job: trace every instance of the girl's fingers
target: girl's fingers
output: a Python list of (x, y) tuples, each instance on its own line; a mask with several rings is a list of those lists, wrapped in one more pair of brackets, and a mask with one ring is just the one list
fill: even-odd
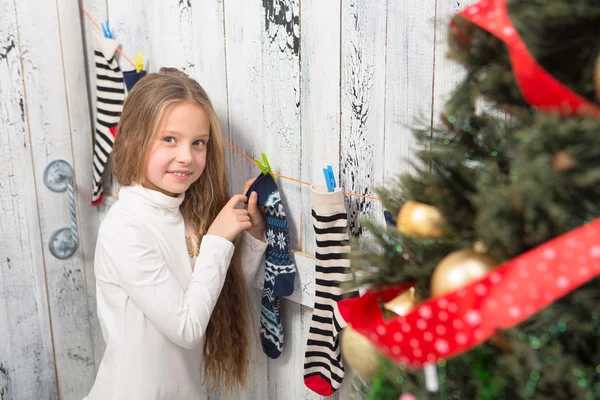
[(243, 230), (247, 230), (251, 228), (252, 228), (252, 226), (251, 222), (247, 221), (249, 222), (243, 222), (241, 223), (241, 227)]
[(231, 197), (226, 206), (227, 207), (235, 209), (239, 203), (244, 203), (247, 201), (247, 197), (245, 195), (239, 194)]
[(248, 204), (248, 211), (252, 214), (256, 213), (258, 206), (257, 208), (258, 195), (257, 193), (253, 191), (250, 196)]

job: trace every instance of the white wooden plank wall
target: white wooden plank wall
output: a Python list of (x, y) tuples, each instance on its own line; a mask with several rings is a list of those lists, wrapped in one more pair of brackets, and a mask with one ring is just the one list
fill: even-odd
[(0, 6), (0, 155), (2, 162), (2, 172), (0, 176), (0, 365), (0, 397), (13, 399), (19, 397), (32, 398), (57, 398), (56, 375), (45, 281), (40, 227), (35, 194), (36, 186), (32, 161), (31, 143), (27, 116), (22, 55), (19, 37), (17, 14), (13, 0), (1, 0)]
[[(380, 156), (384, 151), (385, 131), (385, 94), (386, 32), (387, 26), (386, 19), (388, 0), (342, 0), (341, 21), (341, 120), (340, 166), (342, 187), (347, 191), (364, 195), (373, 195), (374, 184), (383, 183), (383, 172), (384, 158)], [(360, 223), (360, 218), (369, 217), (383, 220), (381, 203), (358, 197), (347, 197), (346, 201), (349, 217), (349, 229), (355, 235), (364, 233)]]
[[(221, 122), (224, 137), (253, 158), (265, 152), (277, 173), (323, 185), (322, 167), (331, 164), (343, 190), (372, 196), (374, 187), (409, 168), (407, 161), (414, 151), (410, 128), (419, 114), (435, 122), (449, 92), (462, 72), (445, 58), (448, 17), (471, 1), (461, 0), (212, 0), (83, 0), (83, 5), (99, 24), (107, 19), (130, 59), (141, 50), (151, 73), (166, 65), (181, 68), (201, 83), (211, 97)], [(118, 190), (107, 175), (108, 196), (102, 207), (90, 207), (91, 191), (92, 126), (95, 119), (95, 78), (92, 38), (93, 25), (80, 13), (76, 2), (65, 0), (53, 2), (0, 0), (0, 155), (3, 166), (0, 179), (0, 400), (43, 399), (79, 400), (89, 391), (105, 347), (96, 316), (93, 256), (98, 225)], [(281, 179), (279, 183), (287, 209), (292, 243), (299, 270), (296, 292), (281, 305), (286, 347), (279, 360), (267, 359), (255, 339), (248, 387), (232, 397), (239, 399), (320, 399), (302, 384), (304, 349), (311, 318), (313, 300), (314, 236), (311, 222), (309, 186)], [(48, 250), (49, 235), (68, 224), (66, 193), (51, 193), (42, 182), (43, 169), (51, 161), (61, 158), (74, 165), (81, 245), (73, 257), (64, 261), (54, 259)], [(383, 221), (380, 203), (357, 197), (346, 197), (352, 233), (364, 235), (357, 218), (368, 216)], [(241, 191), (244, 181), (257, 175), (259, 170), (233, 150), (227, 149), (232, 191)], [(261, 281), (258, 277), (252, 295), (254, 313), (252, 329), (257, 339)], [(332, 399), (350, 398), (352, 374), (347, 370), (345, 383)], [(134, 68), (124, 59), (118, 59), (123, 70)], [(218, 390), (211, 399), (224, 398)]]

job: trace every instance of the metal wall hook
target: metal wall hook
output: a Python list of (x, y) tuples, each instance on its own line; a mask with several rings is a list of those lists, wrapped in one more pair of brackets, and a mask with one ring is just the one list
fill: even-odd
[(59, 259), (66, 259), (72, 256), (75, 252), (79, 243), (76, 208), (74, 189), (73, 170), (70, 164), (63, 160), (55, 160), (48, 164), (44, 171), (43, 178), (44, 183), (47, 188), (54, 192), (61, 192), (68, 191), (68, 203), (70, 222), (70, 227), (66, 227), (58, 230), (53, 233), (49, 241), (49, 249), (52, 255)]

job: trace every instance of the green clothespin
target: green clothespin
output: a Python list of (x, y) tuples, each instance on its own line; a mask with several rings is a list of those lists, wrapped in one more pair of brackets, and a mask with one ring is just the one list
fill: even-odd
[(273, 173), (270, 165), (265, 153), (261, 153), (264, 166), (259, 159), (255, 158), (255, 161), (263, 174), (270, 174), (272, 177), (274, 181), (276, 181), (276, 177)]

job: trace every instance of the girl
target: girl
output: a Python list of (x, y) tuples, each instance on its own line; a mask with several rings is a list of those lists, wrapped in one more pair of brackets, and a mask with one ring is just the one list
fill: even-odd
[[(137, 83), (125, 101), (113, 152), (114, 174), (121, 187), (119, 197), (101, 224), (95, 255), (95, 275), (97, 283), (97, 309), (106, 349), (88, 400), (196, 400), (205, 398), (205, 378), (230, 390), (245, 383), (249, 359), (248, 324), (250, 312), (247, 295), (247, 288), (257, 271), (266, 247), (263, 238), (265, 226), (264, 218), (257, 207), (257, 195), (254, 191), (248, 200), (243, 194), (228, 198), (223, 143), (217, 118), (207, 94), (197, 82), (175, 69), (164, 68), (158, 73), (150, 74)], [(247, 208), (241, 209), (236, 205), (247, 202)], [(247, 181), (244, 194), (252, 182)], [(239, 234), (239, 245), (233, 248)]]

